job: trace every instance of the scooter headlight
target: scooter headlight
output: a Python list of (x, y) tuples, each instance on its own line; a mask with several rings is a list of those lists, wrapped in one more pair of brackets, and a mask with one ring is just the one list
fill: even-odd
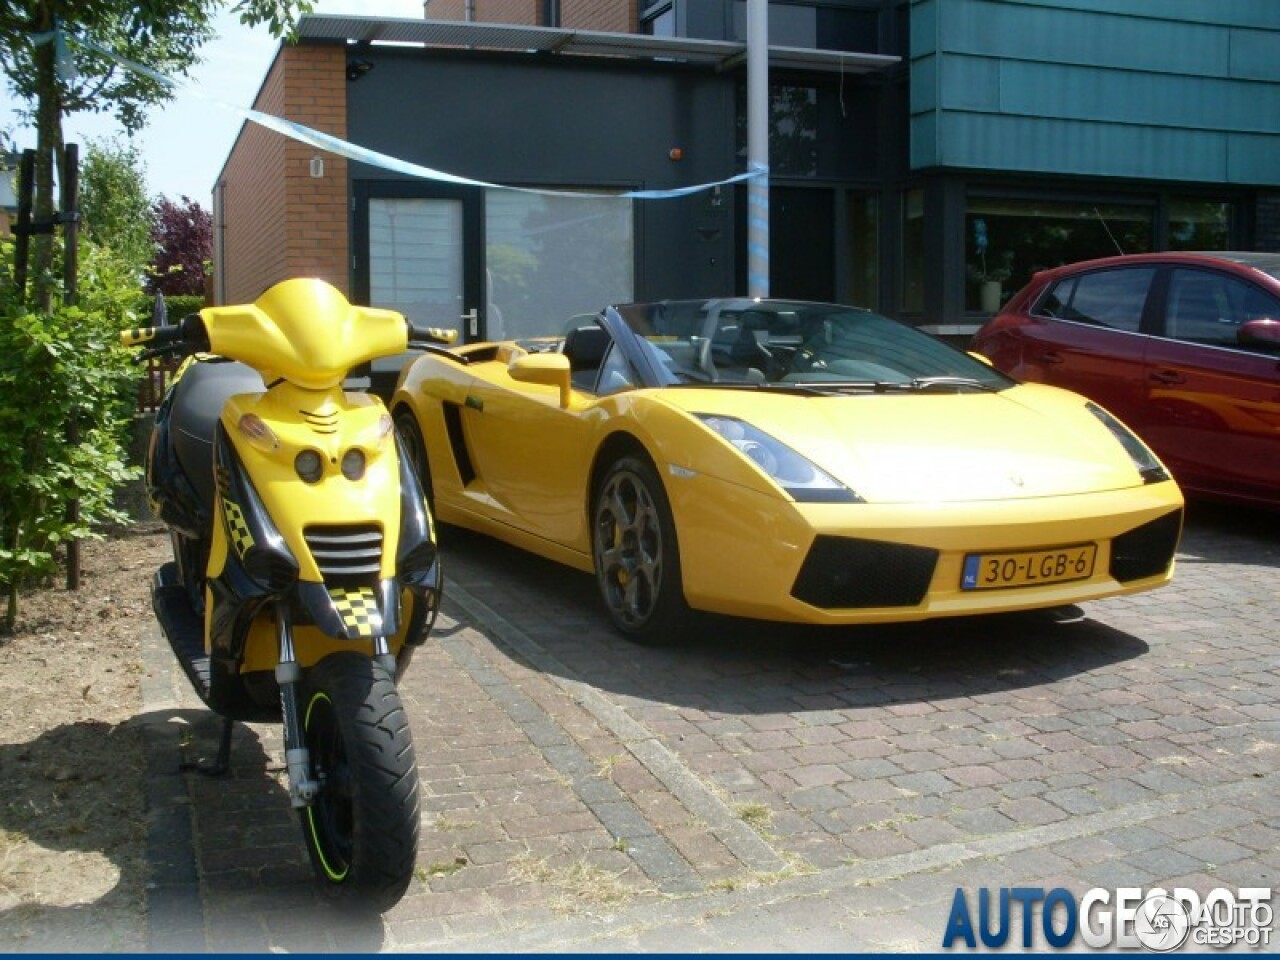
[(306, 483), (313, 484), (319, 482), (323, 474), (323, 458), (316, 450), (306, 449), (298, 453), (294, 460), (295, 469), (299, 477)]
[(344, 477), (350, 481), (357, 481), (363, 477), (366, 467), (366, 455), (360, 448), (353, 447), (344, 454), (341, 461), (341, 471)]

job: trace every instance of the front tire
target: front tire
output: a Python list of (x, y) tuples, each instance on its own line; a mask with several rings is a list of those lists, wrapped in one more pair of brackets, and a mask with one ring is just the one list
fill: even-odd
[(650, 645), (672, 644), (683, 637), (690, 622), (690, 610), (685, 600), (674, 521), (662, 483), (650, 461), (634, 456), (623, 456), (607, 469), (598, 485), (592, 508), (592, 554), (601, 595), (616, 627), (631, 640)]
[(407, 407), (402, 407), (395, 413), (394, 422), (400, 435), (413, 467), (417, 474), (430, 510), (434, 513), (435, 508), (434, 493), (425, 442), (414, 413)]
[(323, 893), (333, 901), (350, 909), (386, 911), (402, 898), (413, 876), (420, 820), (418, 772), (407, 717), (391, 677), (365, 653), (339, 652), (324, 658), (309, 671), (303, 729), (314, 772), (322, 787), (313, 804), (300, 810), (306, 847)]

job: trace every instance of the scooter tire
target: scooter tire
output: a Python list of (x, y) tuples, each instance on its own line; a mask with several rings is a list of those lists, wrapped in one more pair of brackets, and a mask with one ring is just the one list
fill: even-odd
[(420, 821), (418, 772), (407, 716), (392, 678), (366, 654), (339, 651), (322, 659), (308, 672), (303, 720), (304, 738), (321, 788), (314, 802), (300, 811), (305, 843), (322, 892), (336, 906), (356, 912), (386, 911), (401, 899), (411, 882), (415, 866)]

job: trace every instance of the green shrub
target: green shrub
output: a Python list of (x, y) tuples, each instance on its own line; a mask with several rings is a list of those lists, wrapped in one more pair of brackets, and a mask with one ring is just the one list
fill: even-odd
[[(96, 526), (128, 519), (112, 505), (114, 488), (138, 473), (126, 464), (126, 437), (132, 421), (139, 371), (118, 340), (119, 331), (139, 323), (134, 311), (139, 296), (132, 269), (89, 242), (81, 245), (78, 307), (57, 307), (48, 315), (38, 314), (17, 301), (12, 280), (13, 245), (0, 243), (0, 587), (9, 601), (0, 628), (12, 631), (17, 615), (18, 588), (55, 570), (55, 551), (68, 540), (97, 536)], [(79, 520), (67, 520), (67, 504), (79, 500)], [(79, 431), (78, 443), (68, 439), (72, 422)]]

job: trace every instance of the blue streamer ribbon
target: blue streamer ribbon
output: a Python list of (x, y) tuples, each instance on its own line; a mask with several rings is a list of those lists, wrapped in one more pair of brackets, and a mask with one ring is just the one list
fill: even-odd
[(768, 167), (754, 162), (749, 171), (717, 181), (664, 190), (636, 190), (619, 193), (558, 190), (515, 186), (468, 178), (404, 160), (384, 153), (366, 148), (295, 122), (250, 108), (241, 107), (206, 95), (151, 68), (123, 57), (87, 38), (65, 33), (60, 27), (47, 33), (34, 35), (33, 41), (37, 44), (53, 40), (59, 45), (60, 61), (65, 50), (64, 35), (77, 45), (106, 57), (127, 69), (148, 78), (174, 92), (180, 91), (233, 112), (250, 121), (294, 140), (347, 159), (412, 177), (463, 186), (505, 190), (522, 193), (569, 198), (647, 200), (673, 199), (761, 177), (768, 178)]

